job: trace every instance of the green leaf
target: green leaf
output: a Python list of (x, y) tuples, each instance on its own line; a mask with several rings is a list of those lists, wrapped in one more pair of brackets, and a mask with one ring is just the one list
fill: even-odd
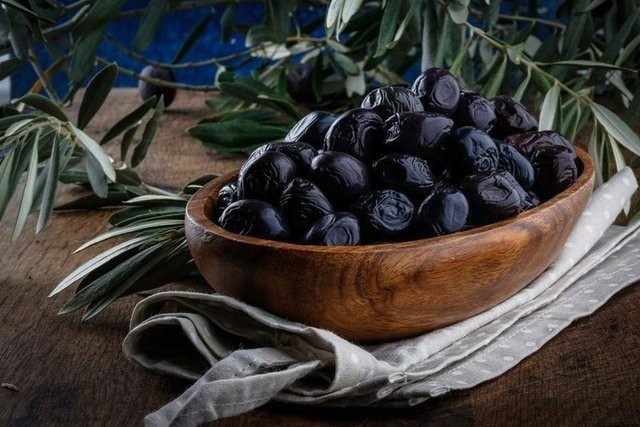
[(504, 80), (506, 70), (507, 66), (507, 56), (503, 56), (501, 64), (496, 73), (491, 76), (483, 88), (483, 92), (484, 96), (488, 98), (492, 98), (499, 94), (500, 88)]
[(183, 220), (159, 220), (157, 221), (152, 221), (140, 224), (136, 224), (129, 226), (110, 230), (90, 240), (79, 247), (74, 253), (76, 253), (96, 244), (115, 237), (136, 232), (161, 228), (181, 226), (185, 224)]
[(122, 7), (126, 0), (96, 0), (93, 5), (85, 17), (75, 29), (75, 33), (79, 35), (84, 35), (95, 30), (97, 28), (102, 27), (113, 19)]
[(121, 119), (114, 125), (107, 132), (100, 141), (100, 145), (103, 145), (138, 123), (146, 114), (150, 110), (153, 108), (156, 103), (156, 97), (154, 96), (148, 99), (141, 105)]
[(32, 204), (35, 196), (34, 191), (38, 168), (38, 145), (39, 131), (31, 145), (31, 153), (27, 177), (19, 210), (11, 241), (14, 242), (22, 231), (26, 222), (28, 216), (31, 210)]
[(154, 138), (160, 122), (160, 120), (164, 111), (164, 101), (162, 95), (159, 100), (153, 115), (149, 120), (145, 126), (141, 142), (136, 146), (132, 155), (131, 164), (132, 168), (138, 166), (145, 157), (149, 147)]
[(455, 0), (451, 0), (447, 6), (447, 11), (453, 22), (458, 25), (466, 23), (468, 18), (469, 13), (468, 8), (468, 1)]
[(211, 146), (222, 151), (230, 151), (241, 152), (264, 143), (282, 139), (287, 133), (286, 127), (259, 124), (255, 122), (246, 120), (232, 120), (228, 121), (215, 123), (205, 123), (197, 125), (187, 130), (191, 136), (198, 139), (205, 145)]
[(94, 66), (96, 54), (104, 36), (105, 31), (105, 27), (100, 27), (81, 37), (74, 47), (73, 54), (71, 61), (69, 76), (71, 86), (78, 86), (92, 70)]
[[(196, 24), (182, 44), (180, 48), (172, 61), (173, 64), (180, 62), (184, 57), (190, 50), (207, 28), (209, 23), (212, 18), (212, 14), (209, 14), (204, 17)], [(232, 7), (235, 7), (235, 5), (231, 6), (227, 6), (227, 10)], [(226, 10), (223, 16), (223, 20), (227, 13)], [(224, 28), (223, 31), (224, 34)]]
[(235, 20), (237, 5), (234, 3), (227, 5), (223, 14), (220, 21), (221, 32), (220, 37), (221, 37), (220, 41), (225, 44), (229, 42), (235, 24)]
[(48, 165), (46, 181), (45, 185), (36, 229), (36, 233), (39, 233), (46, 225), (49, 219), (54, 206), (57, 189), (57, 184), (60, 171), (60, 139), (54, 136), (53, 140), (50, 159)]
[(103, 68), (92, 78), (87, 87), (82, 100), (78, 113), (77, 127), (83, 130), (99, 110), (106, 99), (112, 88), (117, 76), (118, 69), (116, 64), (112, 63)]
[(24, 63), (21, 59), (16, 58), (12, 58), (0, 63), (0, 80), (4, 80), (5, 78), (9, 76), (19, 67)]
[[(379, 31), (376, 49), (374, 56), (377, 57), (382, 56), (387, 50), (395, 34), (398, 25), (400, 9), (402, 5), (402, 1), (390, 1), (386, 3)], [(356, 73), (351, 73), (347, 72), (347, 74), (354, 74)]]
[(11, 178), (16, 167), (16, 156), (17, 149), (13, 148), (0, 164), (0, 218), (2, 218), (6, 209), (6, 207), (14, 192), (15, 188), (12, 188)]
[(327, 36), (331, 36), (339, 23), (339, 20), (341, 16), (345, 1), (346, 0), (331, 0), (327, 9), (326, 16), (325, 25)]
[(24, 103), (45, 113), (55, 117), (60, 120), (66, 122), (70, 121), (63, 109), (54, 102), (47, 98), (41, 95), (33, 93), (29, 93), (18, 100), (20, 102)]
[(621, 70), (634, 72), (635, 70), (619, 66), (614, 64), (596, 61), (582, 60), (567, 60), (563, 61), (559, 61), (547, 63), (539, 62), (538, 61), (537, 65), (542, 66), (568, 66), (584, 68), (600, 68), (614, 70)]
[(93, 191), (99, 198), (106, 198), (108, 194), (109, 189), (107, 180), (99, 162), (88, 152), (85, 155), (85, 168), (87, 172), (90, 184)]
[(339, 52), (333, 51), (329, 56), (335, 60), (335, 64), (339, 67), (338, 71), (339, 71), (345, 75), (356, 75), (360, 73), (360, 70), (358, 66), (351, 58), (346, 55)]
[(51, 297), (61, 292), (77, 281), (88, 275), (93, 271), (109, 262), (111, 260), (130, 251), (134, 248), (147, 240), (148, 236), (143, 236), (139, 237), (136, 237), (119, 244), (100, 254), (92, 258), (77, 268), (64, 278), (52, 291), (48, 296)]
[[(575, 57), (580, 45), (591, 40), (592, 34), (587, 33), (585, 30), (587, 23), (591, 16), (587, 14), (572, 14), (563, 35), (562, 50), (562, 58), (570, 59)], [(574, 2), (574, 10), (583, 10), (586, 0), (578, 0)]]
[(516, 101), (521, 102), (522, 99), (529, 84), (531, 77), (531, 69), (527, 67), (525, 77), (521, 84), (520, 84), (513, 97)]
[(171, 196), (167, 195), (144, 195), (133, 198), (127, 201), (126, 204), (140, 205), (145, 206), (159, 206), (157, 205), (166, 206), (185, 206), (188, 200), (184, 197), (179, 195), (175, 195)]
[(591, 108), (597, 121), (601, 124), (604, 129), (609, 135), (623, 146), (635, 154), (640, 156), (640, 137), (619, 117), (609, 109), (597, 103), (593, 102), (591, 104)]
[(539, 130), (553, 130), (556, 121), (558, 110), (558, 106), (560, 102), (560, 96), (559, 87), (556, 83), (545, 95), (541, 108), (539, 119)]
[(184, 220), (186, 203), (179, 206), (173, 206), (161, 205), (155, 206), (133, 207), (123, 209), (110, 217), (109, 220), (110, 224), (115, 227), (121, 227), (133, 224), (147, 222), (151, 220), (180, 219)]
[(593, 0), (587, 7), (583, 9), (576, 12), (576, 13), (581, 14), (587, 13), (595, 9), (608, 0)]
[(265, 0), (266, 14), (266, 24), (270, 31), (275, 37), (274, 42), (281, 43), (285, 41), (290, 29), (290, 16), (297, 6), (297, 2), (290, 0)]
[(133, 126), (126, 131), (122, 139), (120, 149), (121, 161), (126, 164), (126, 157), (127, 159), (129, 149), (133, 141), (133, 139), (140, 125), (140, 121), (139, 123)]
[(164, 16), (169, 9), (170, 2), (165, 0), (149, 0), (135, 36), (134, 41), (134, 50), (139, 51), (147, 48), (152, 41)]
[(112, 181), (115, 181), (116, 177), (114, 168), (109, 157), (98, 144), (83, 131), (80, 129), (74, 128), (73, 130), (77, 138), (78, 143), (86, 149), (88, 153), (96, 159), (107, 178)]
[(91, 194), (80, 197), (62, 205), (56, 207), (55, 210), (93, 210), (101, 208), (121, 206), (123, 202), (128, 200), (133, 197), (140, 194), (142, 191), (139, 187), (127, 186), (118, 186), (114, 188), (114, 184), (111, 184), (107, 195), (103, 198), (95, 194)]
[(136, 281), (143, 274), (155, 267), (155, 264), (162, 259), (157, 256), (163, 245), (156, 244), (137, 253), (114, 268), (78, 292), (70, 301), (65, 304), (59, 312), (60, 315), (67, 314), (79, 309), (95, 300), (115, 288), (124, 286)]
[(588, 143), (588, 153), (592, 158), (595, 166), (596, 172), (596, 181), (597, 185), (601, 185), (603, 183), (602, 174), (602, 158), (600, 155), (600, 151), (598, 148), (598, 128), (597, 124), (594, 124)]

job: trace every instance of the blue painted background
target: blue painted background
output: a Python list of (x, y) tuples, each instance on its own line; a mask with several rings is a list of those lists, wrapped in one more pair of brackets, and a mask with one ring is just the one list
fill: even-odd
[[(212, 8), (205, 7), (196, 9), (176, 11), (167, 14), (152, 44), (143, 53), (145, 57), (162, 62), (170, 62), (178, 51), (184, 39), (191, 30)], [(214, 15), (203, 34), (181, 62), (202, 60), (230, 54), (244, 49), (244, 35), (236, 31), (231, 35), (230, 43), (224, 44), (220, 43), (220, 31), (219, 20), (226, 6), (215, 6)], [(122, 44), (131, 47), (140, 21), (140, 17), (123, 19), (110, 23), (107, 32)], [(216, 66), (175, 69), (176, 81), (192, 84), (204, 85), (213, 83)], [(104, 42), (99, 49), (99, 56), (117, 63), (123, 67), (139, 72), (145, 64), (130, 58), (109, 42)], [(236, 22), (245, 26), (260, 24), (264, 18), (264, 7), (261, 2), (246, 4), (239, 4), (236, 13)], [(13, 76), (12, 87), (12, 96), (19, 96), (28, 92), (36, 78), (31, 68), (26, 66)], [(298, 8), (297, 19), (302, 24), (320, 16), (324, 13), (324, 8), (306, 4)], [(540, 17), (553, 20), (559, 2), (548, 0), (538, 2), (542, 7)], [(68, 83), (65, 74), (58, 71), (52, 81), (59, 94), (63, 95), (67, 91)], [(148, 0), (129, 0), (123, 10), (132, 10), (144, 8), (148, 4)], [(37, 51), (45, 68), (52, 62), (44, 46), (38, 46)], [(116, 83), (117, 86), (125, 87), (136, 86), (136, 80), (120, 75)], [(417, 65), (404, 76), (409, 80), (415, 78), (419, 70)], [(503, 2), (502, 6), (506, 14), (513, 12), (513, 7), (507, 2)], [(251, 68), (250, 64), (239, 71), (249, 72)], [(543, 37), (545, 29), (541, 27), (537, 35)]]

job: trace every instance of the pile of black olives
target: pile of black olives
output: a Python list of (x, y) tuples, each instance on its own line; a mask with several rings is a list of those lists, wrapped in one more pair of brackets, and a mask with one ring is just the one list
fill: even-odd
[(522, 105), (509, 96), (499, 96), (490, 100), (478, 93), (462, 90), (454, 77), (446, 69), (432, 68), (421, 74), (412, 86), (396, 85), (375, 89), (365, 97), (361, 106), (338, 115), (318, 111), (308, 114), (291, 129), (283, 143), (266, 144), (255, 150), (240, 170), (237, 181), (221, 188), (216, 209), (217, 222), (226, 230), (249, 236), (313, 245), (352, 245), (411, 240), (447, 234), (498, 221), (534, 207), (570, 186), (579, 174), (577, 157), (571, 143), (555, 132), (537, 130), (537, 121)]

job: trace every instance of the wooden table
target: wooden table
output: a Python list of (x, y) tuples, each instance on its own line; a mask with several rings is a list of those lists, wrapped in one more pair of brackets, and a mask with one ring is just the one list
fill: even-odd
[[(104, 229), (110, 211), (59, 213), (42, 233), (34, 236), (34, 217), (30, 221), (26, 231), (14, 245), (9, 243), (17, 206), (14, 199), (8, 213), (0, 224), (0, 383), (12, 383), (17, 389), (0, 388), (0, 425), (84, 425), (96, 423), (114, 425), (140, 424), (146, 414), (174, 398), (187, 387), (188, 383), (152, 373), (126, 360), (121, 349), (132, 308), (140, 297), (132, 296), (119, 301), (89, 323), (79, 323), (79, 315), (57, 316), (57, 311), (70, 296), (71, 290), (50, 300), (47, 296), (57, 282), (83, 261), (98, 253), (104, 246), (76, 255), (70, 255), (75, 248)], [(574, 323), (536, 353), (502, 376), (468, 391), (456, 392), (411, 409), (397, 410), (356, 409), (335, 411), (273, 404), (239, 417), (219, 421), (218, 425), (325, 425), (506, 424), (615, 425), (640, 423), (640, 287), (636, 286), (619, 293), (593, 315)], [(220, 155), (204, 148), (184, 131), (208, 113), (201, 95), (179, 93), (175, 103), (165, 115), (157, 138), (140, 170), (147, 181), (158, 186), (177, 187), (204, 172), (223, 173), (238, 166), (244, 159), (240, 156)], [(88, 132), (97, 137), (139, 102), (134, 90), (118, 90), (112, 94)], [(73, 197), (73, 187), (62, 191), (61, 200)], [(191, 282), (185, 286), (204, 291), (202, 284)]]

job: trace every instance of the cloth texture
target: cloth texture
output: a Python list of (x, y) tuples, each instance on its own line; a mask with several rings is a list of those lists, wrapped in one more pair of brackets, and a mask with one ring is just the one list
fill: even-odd
[(148, 369), (195, 381), (181, 396), (146, 417), (146, 425), (196, 425), (249, 411), (271, 400), (298, 404), (342, 406), (411, 406), (452, 390), (469, 388), (500, 375), (534, 352), (575, 320), (591, 314), (617, 292), (640, 279), (640, 220), (625, 227), (611, 225), (638, 186), (632, 171), (625, 168), (596, 190), (558, 257), (545, 271), (520, 292), (491, 309), (459, 323), (413, 338), (373, 345), (355, 345), (328, 331), (289, 321), (224, 295), (174, 291), (158, 293), (141, 301), (133, 311), (130, 331), (122, 344), (127, 357)]

